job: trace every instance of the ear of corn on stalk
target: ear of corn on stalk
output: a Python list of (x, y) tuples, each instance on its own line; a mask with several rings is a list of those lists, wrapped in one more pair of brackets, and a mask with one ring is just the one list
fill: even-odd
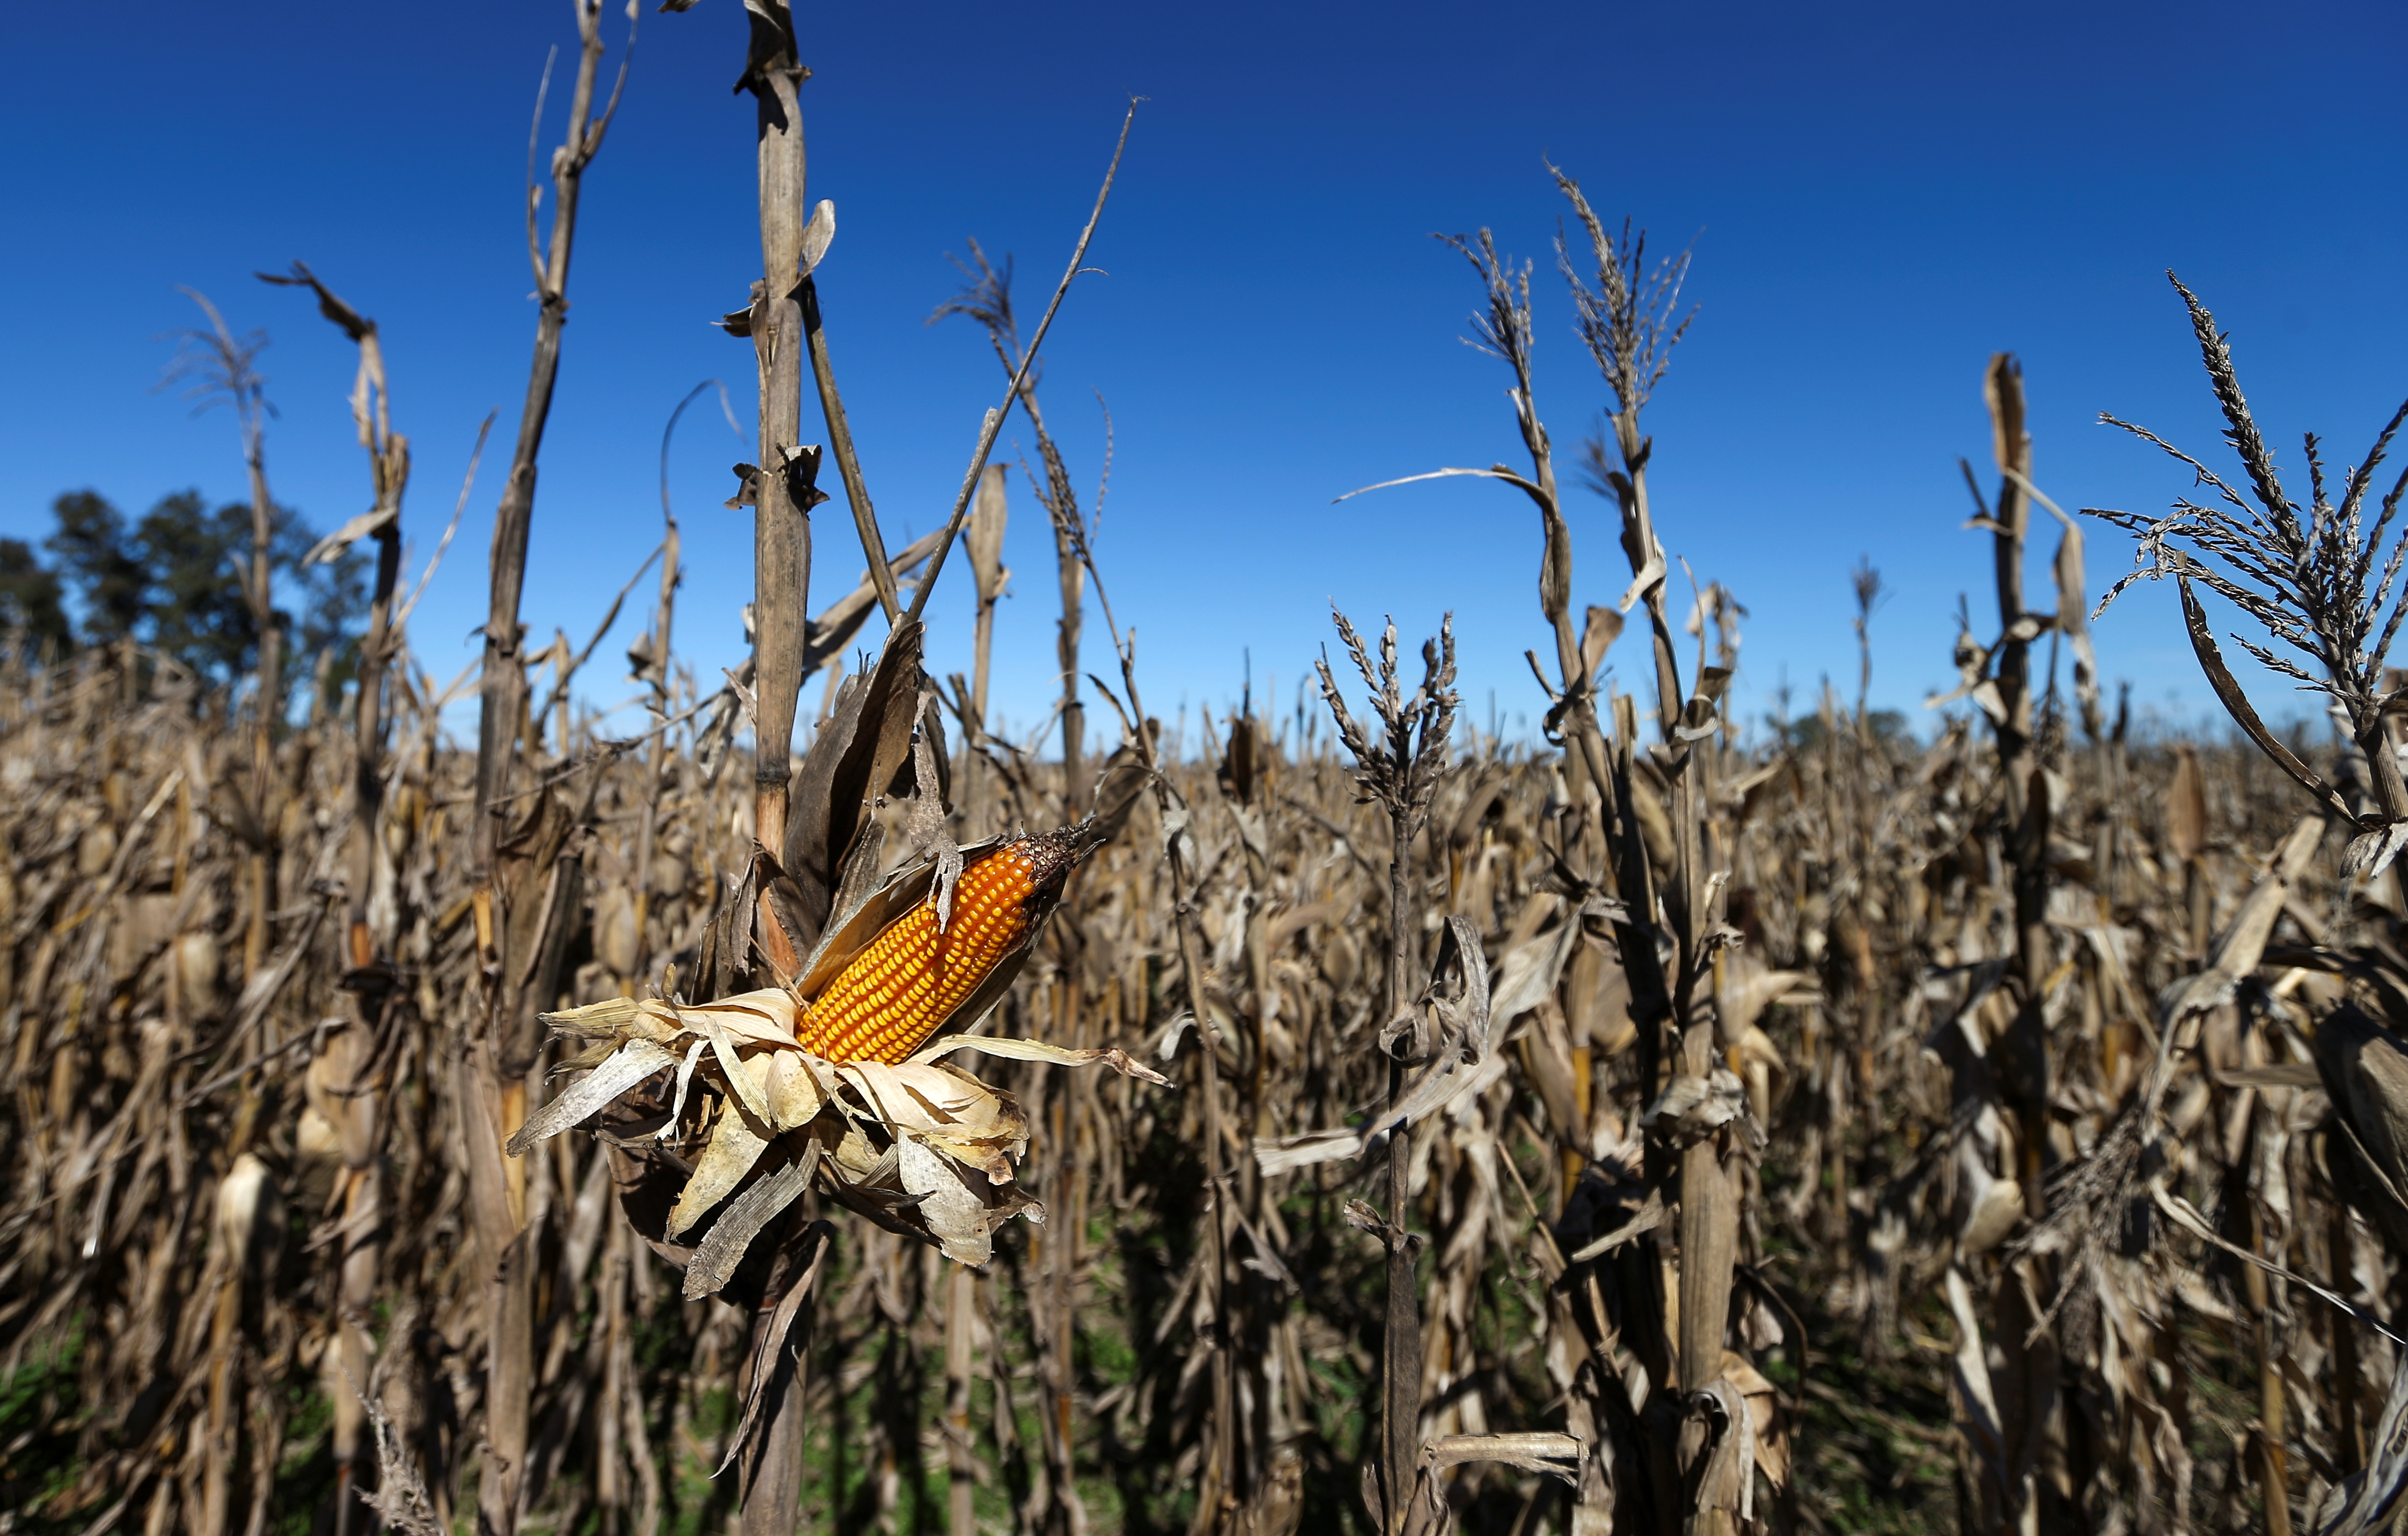
[(1011, 841), (966, 865), (953, 894), (950, 921), (940, 924), (936, 887), (874, 938), (809, 1005), (797, 1033), (802, 1048), (833, 1062), (862, 1060), (894, 1064), (905, 1060), (969, 998), (983, 979), (1024, 944), (1054, 906), (1077, 855), (1069, 840), (1059, 835)]
[[(692, 1004), (624, 998), (546, 1017), (557, 1032), (599, 1042), (568, 1064), (589, 1073), (533, 1115), (509, 1144), (514, 1154), (614, 1104), (652, 1104), (661, 1137), (690, 1160), (658, 1241), (677, 1245), (706, 1227), (687, 1274), (689, 1295), (719, 1289), (752, 1239), (807, 1182), (775, 1170), (799, 1167), (816, 1142), (811, 1182), (882, 1226), (926, 1239), (963, 1263), (984, 1263), (995, 1229), (1016, 1213), (1041, 1221), (1043, 1208), (1014, 1184), (1015, 1165), (1026, 1147), (1027, 1119), (1013, 1099), (941, 1058), (959, 1049), (1071, 1066), (1099, 1062), (1159, 1084), (1164, 1079), (1113, 1049), (1069, 1051), (1032, 1041), (934, 1034), (950, 1022), (973, 1026), (1008, 990), (1075, 867), (1100, 840), (1083, 826), (965, 848), (959, 879), (947, 890), (932, 859), (902, 870), (831, 924), (798, 983)], [(685, 1092), (689, 1080), (716, 1088), (718, 1098)], [(674, 1096), (658, 1079), (675, 1069)]]

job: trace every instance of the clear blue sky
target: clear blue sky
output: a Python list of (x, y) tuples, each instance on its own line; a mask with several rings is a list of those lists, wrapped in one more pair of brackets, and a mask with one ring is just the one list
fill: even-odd
[[(2311, 427), (2349, 461), (2407, 391), (2405, 15), (2395, 6), (2091, 5), (2023, 7), (810, 7), (804, 20), (811, 197), (837, 200), (840, 232), (821, 277), (835, 362), (891, 544), (941, 519), (999, 372), (966, 323), (923, 327), (968, 237), (1019, 258), (1024, 305), (1039, 304), (1085, 214), (1128, 93), (1145, 94), (1118, 194), (1047, 351), (1046, 405), (1088, 495), (1101, 464), (1100, 390), (1117, 428), (1100, 553), (1156, 712), (1235, 696), (1244, 648), (1285, 698), (1327, 632), (1326, 602), (1421, 634), (1455, 610), (1470, 710), (1535, 718), (1542, 703), (1518, 656), (1545, 639), (1535, 603), (1536, 517), (1513, 492), (1463, 480), (1330, 504), (1338, 492), (1420, 469), (1518, 456), (1500, 367), (1457, 343), (1477, 293), (1431, 233), (1493, 226), (1503, 248), (1538, 259), (1540, 409), (1569, 452), (1605, 400), (1552, 270), (1549, 155), (1670, 248), (1698, 235), (1690, 294), (1704, 307), (1652, 409), (1657, 518), (1667, 546), (1750, 606), (1742, 670), (1753, 712), (1784, 676), (1804, 702), (1823, 674), (1854, 687), (1847, 568), (1869, 553), (1896, 594), (1876, 619), (1875, 702), (1909, 707), (1946, 684), (1956, 593), (1988, 630), (1985, 540), (1970, 532), (1954, 458), (1987, 452), (1978, 378), (1995, 348), (2025, 358), (2041, 485), (2061, 503), (2157, 509), (2184, 487), (2171, 462), (2093, 422), (2107, 408), (2210, 453), (2217, 423), (2164, 267), (2176, 266), (2233, 330), (2244, 381), (2288, 464)], [(0, 532), (39, 538), (56, 493), (91, 484), (133, 512), (178, 487), (241, 495), (234, 423), (151, 390), (197, 286), (239, 327), (269, 329), (274, 492), (323, 529), (366, 507), (366, 475), (344, 407), (352, 353), (300, 296), (251, 280), (298, 256), (383, 326), (397, 418), (417, 450), (406, 525), (421, 562), (450, 510), (478, 420), (503, 411), (467, 522), (412, 629), (426, 667), (447, 678), (474, 653), (491, 519), (535, 327), (520, 204), (528, 111), (547, 48), (575, 46), (569, 6), (371, 7), (260, 3), (11, 7), (0, 25), (0, 283), (14, 300), (0, 382)], [(666, 413), (697, 380), (724, 376), (750, 414), (751, 349), (709, 327), (757, 274), (750, 99), (731, 96), (744, 30), (738, 0), (706, 0), (687, 15), (643, 15), (624, 108), (587, 182), (559, 394), (544, 454), (525, 612), (538, 644), (557, 623), (580, 638), (656, 538), (655, 450)], [(737, 609), (751, 594), (749, 515), (720, 510), (743, 447), (711, 411), (682, 427), (672, 479), (688, 538), (679, 643), (707, 680), (741, 655)], [(1051, 542), (1016, 471), (996, 707), (1033, 721), (1053, 694)], [(2142, 589), (2099, 628), (2105, 674), (2186, 718), (2205, 708), (2169, 592)], [(1627, 580), (1606, 504), (1576, 493), (1577, 602), (1612, 601)], [(861, 568), (840, 501), (819, 514), (815, 609)], [(957, 560), (935, 601), (937, 666), (965, 666), (970, 589)], [(2091, 528), (2094, 593), (2129, 559), (2110, 528)], [(1626, 639), (1615, 661), (1634, 685), (1644, 662)], [(598, 702), (627, 692), (597, 668)]]

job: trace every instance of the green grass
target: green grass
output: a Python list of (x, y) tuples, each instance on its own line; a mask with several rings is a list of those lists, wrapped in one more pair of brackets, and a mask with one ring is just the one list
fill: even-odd
[(79, 1528), (89, 1523), (90, 1516), (45, 1519), (45, 1507), (76, 1486), (84, 1471), (75, 1447), (87, 1413), (79, 1400), (79, 1375), (87, 1336), (88, 1313), (80, 1308), (71, 1314), (54, 1341), (30, 1350), (18, 1367), (0, 1379), (0, 1506), (20, 1512), (19, 1530), (44, 1533)]

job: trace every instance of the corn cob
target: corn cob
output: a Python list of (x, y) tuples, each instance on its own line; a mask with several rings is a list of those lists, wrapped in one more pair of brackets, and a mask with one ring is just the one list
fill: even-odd
[(1070, 840), (1055, 835), (1021, 839), (996, 849), (965, 868), (955, 889), (949, 924), (939, 932), (933, 892), (890, 925), (812, 1000), (797, 1026), (803, 1047), (826, 1060), (898, 1063), (909, 1057), (963, 1004), (993, 969), (1018, 948), (1050, 911), (1076, 857)]

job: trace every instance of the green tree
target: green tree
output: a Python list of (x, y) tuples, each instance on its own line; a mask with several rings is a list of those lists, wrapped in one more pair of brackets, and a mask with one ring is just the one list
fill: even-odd
[[(330, 562), (306, 566), (301, 563), (317, 537), (295, 517), (288, 524), (279, 522), (278, 558), (288, 594), (298, 588), (305, 601), (298, 628), (288, 628), (287, 653), (312, 660), (320, 652), (332, 651), (333, 659), (325, 679), (330, 695), (337, 695), (356, 679), (362, 635), (368, 610), (366, 542), (348, 547)], [(280, 520), (290, 515), (279, 509)]]
[(109, 644), (133, 633), (145, 615), (149, 576), (128, 536), (123, 517), (115, 507), (93, 490), (64, 493), (52, 503), (57, 528), (45, 542), (74, 596), (81, 614), (80, 638), (87, 644)]
[(223, 682), (237, 679), (251, 668), (258, 639), (254, 619), (242, 592), (239, 562), (250, 545), (251, 521), (248, 508), (233, 504), (210, 513), (197, 490), (165, 496), (143, 517), (133, 537), (137, 558), (148, 578), (146, 643), (197, 676)]
[[(1866, 725), (1875, 744), (1885, 750), (1894, 750), (1914, 744), (1912, 723), (1904, 712), (1894, 710), (1873, 710), (1867, 714)], [(1826, 739), (1826, 726), (1820, 715), (1811, 714), (1784, 721), (1777, 717), (1769, 717), (1776, 730), (1785, 730), (1788, 738), (1803, 750), (1813, 750), (1821, 747)], [(1843, 711), (1841, 716), (1843, 725), (1847, 719)]]
[(73, 638), (64, 604), (64, 589), (56, 572), (41, 565), (33, 548), (22, 539), (0, 538), (0, 631), (22, 631), (36, 655), (48, 645), (62, 651), (72, 647)]
[[(93, 491), (68, 493), (53, 503), (58, 527), (47, 541), (57, 569), (44, 570), (22, 544), (22, 582), (32, 595), (46, 581), (54, 611), (62, 583), (73, 594), (85, 643), (109, 643), (129, 636), (210, 683), (231, 686), (254, 669), (260, 635), (244, 590), (251, 537), (251, 512), (246, 504), (230, 503), (212, 511), (198, 490), (164, 496), (130, 529), (122, 512)], [(296, 512), (280, 507), (274, 510), (270, 549), (279, 595), (300, 601), (300, 619), (280, 608), (277, 621), (294, 639), (296, 657), (333, 650), (332, 682), (349, 679), (366, 605), (364, 555), (349, 551), (329, 565), (303, 565), (316, 536)], [(13, 567), (0, 550), (0, 624), (6, 624)], [(64, 611), (56, 611), (55, 624), (64, 632)]]

